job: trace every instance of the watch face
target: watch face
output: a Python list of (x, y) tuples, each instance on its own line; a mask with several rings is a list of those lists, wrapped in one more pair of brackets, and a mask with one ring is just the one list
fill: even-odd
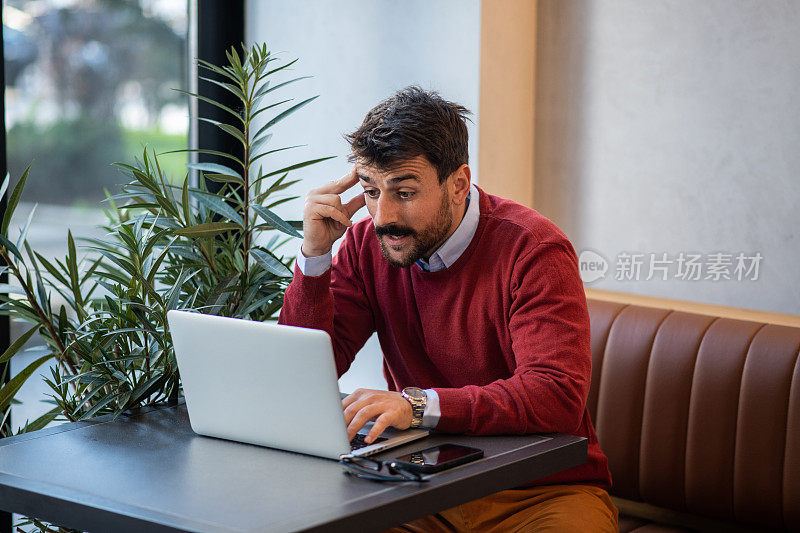
[(427, 398), (426, 393), (421, 389), (417, 387), (408, 387), (403, 390), (407, 395), (413, 398), (422, 400)]

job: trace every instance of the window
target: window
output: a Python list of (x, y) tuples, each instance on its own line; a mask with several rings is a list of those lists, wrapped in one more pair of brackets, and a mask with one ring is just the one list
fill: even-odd
[[(103, 236), (97, 225), (106, 221), (102, 211), (105, 188), (113, 194), (126, 179), (111, 163), (131, 162), (140, 157), (145, 145), (159, 153), (186, 147), (189, 124), (188, 98), (173, 88), (185, 88), (189, 63), (187, 56), (188, 3), (172, 0), (7, 0), (3, 2), (4, 45), (6, 76), (5, 99), (8, 165), (13, 185), (31, 161), (33, 165), (21, 203), (12, 222), (12, 234), (23, 226), (37, 203), (27, 237), (32, 247), (47, 258), (62, 257), (66, 252), (68, 227), (76, 238)], [(49, 387), (33, 376), (16, 397), (24, 402), (11, 410), (14, 429), (49, 410), (42, 401)], [(186, 154), (171, 154), (160, 159), (169, 177), (184, 180)], [(36, 353), (21, 353), (12, 360), (12, 374), (28, 365)], [(24, 324), (11, 323), (12, 341), (27, 329)], [(41, 344), (34, 337), (30, 345)], [(49, 375), (49, 368), (40, 371)]]

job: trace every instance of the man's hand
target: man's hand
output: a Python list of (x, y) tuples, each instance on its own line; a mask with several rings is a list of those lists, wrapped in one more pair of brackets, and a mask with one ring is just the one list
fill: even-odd
[(306, 196), (303, 219), (303, 241), (301, 251), (306, 257), (314, 257), (327, 254), (331, 249), (334, 242), (343, 235), (347, 227), (352, 225), (350, 218), (366, 203), (362, 192), (343, 205), (340, 195), (355, 185), (358, 181), (355, 164), (352, 171), (338, 180), (317, 189), (311, 190)]
[(358, 389), (342, 400), (348, 433), (348, 439), (352, 440), (361, 428), (369, 421), (374, 420), (376, 421), (364, 441), (368, 444), (373, 443), (387, 427), (391, 426), (401, 430), (409, 428), (413, 420), (412, 405), (398, 392), (375, 390)]

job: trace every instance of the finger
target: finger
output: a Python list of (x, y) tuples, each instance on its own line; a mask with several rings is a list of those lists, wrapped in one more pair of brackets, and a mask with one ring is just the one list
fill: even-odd
[(365, 398), (365, 390), (361, 389), (357, 389), (342, 400), (343, 409), (345, 414), (346, 423), (349, 423), (352, 418), (359, 409), (368, 403), (362, 401), (360, 405), (356, 403)]
[(390, 424), (391, 417), (389, 413), (384, 413), (376, 419), (374, 424), (372, 428), (365, 439), (366, 444), (372, 444), (383, 432)]
[(350, 172), (339, 179), (329, 183), (317, 189), (317, 192), (322, 193), (326, 193), (341, 194), (353, 186), (358, 182), (358, 178), (355, 165)]
[(368, 397), (363, 397), (352, 403), (344, 409), (345, 423), (349, 424), (358, 413), (363, 409), (374, 404)]
[(352, 226), (352, 221), (339, 210), (332, 206), (324, 204), (317, 204), (312, 207), (312, 212), (315, 218), (321, 219), (330, 218), (346, 227)]
[(348, 437), (351, 441), (359, 431), (368, 422), (381, 414), (381, 411), (380, 407), (373, 405), (368, 405), (359, 411), (348, 425)]
[(345, 397), (342, 401), (343, 410), (344, 409), (345, 409), (350, 405), (355, 402), (358, 398), (357, 394), (358, 392), (359, 391), (354, 391), (354, 392)]
[(368, 404), (362, 401), (357, 401), (344, 408), (345, 425), (349, 425), (350, 423), (360, 410)]
[(360, 209), (366, 205), (366, 198), (363, 193), (354, 197), (346, 203), (343, 207), (346, 215), (350, 218)]
[(312, 194), (309, 194), (306, 199), (306, 204), (319, 204), (330, 205), (339, 209), (343, 208), (342, 207), (341, 197), (339, 195), (330, 193), (316, 193)]

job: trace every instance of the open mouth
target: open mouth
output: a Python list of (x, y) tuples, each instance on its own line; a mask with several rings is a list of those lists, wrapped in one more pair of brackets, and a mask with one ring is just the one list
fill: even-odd
[(408, 235), (404, 236), (398, 236), (390, 234), (386, 234), (384, 238), (387, 244), (391, 246), (398, 246), (403, 244), (409, 237)]

